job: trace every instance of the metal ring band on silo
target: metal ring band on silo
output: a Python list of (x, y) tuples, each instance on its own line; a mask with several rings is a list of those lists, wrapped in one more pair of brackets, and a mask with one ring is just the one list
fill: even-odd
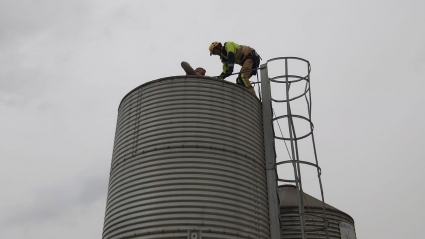
[[(321, 174), (321, 170), (320, 166), (319, 166), (316, 164), (310, 162), (298, 160), (285, 160), (287, 161), (283, 161), (276, 163), (276, 166), (283, 164), (291, 163), (295, 163), (294, 162), (308, 165), (316, 167), (318, 169), (319, 177)], [(281, 180), (286, 180), (284, 179), (278, 179), (278, 181)], [(294, 182), (296, 181), (294, 180), (293, 180)]]
[[(328, 220), (323, 217), (306, 213), (298, 213), (294, 215), (300, 215), (298, 216), (304, 215), (306, 217), (313, 217), (321, 219), (323, 219), (324, 226), (314, 226), (314, 229), (305, 229), (305, 232), (312, 232), (325, 231), (326, 229), (329, 225), (329, 220)], [(292, 227), (294, 228), (289, 227), (285, 227), (285, 229), (299, 230), (298, 229), (298, 227)], [(312, 225), (311, 227), (313, 227)]]
[[(323, 219), (324, 226), (318, 227), (315, 226), (314, 229), (305, 229), (305, 232), (314, 232), (321, 231), (319, 230), (325, 231), (326, 229), (329, 225), (329, 220), (328, 220), (323, 217), (319, 216), (306, 213), (301, 213), (306, 217), (313, 217), (321, 219)], [(308, 204), (307, 207), (308, 208), (309, 208)]]
[[(205, 146), (195, 144), (193, 145), (183, 144), (179, 146), (168, 146), (158, 147), (148, 150), (139, 150), (142, 152), (135, 153), (134, 156), (143, 154), (155, 151), (157, 151), (165, 149), (187, 148), (197, 148), (212, 149), (231, 153), (242, 156), (247, 158), (251, 158), (246, 153), (242, 153), (238, 151), (228, 149), (223, 147)], [(111, 167), (110, 174), (117, 169), (121, 162), (122, 163), (127, 160), (131, 160), (132, 157), (128, 157), (130, 158), (126, 158), (118, 160), (115, 164), (111, 165)]]
[[(275, 136), (276, 139), (285, 140), (299, 140), (307, 137), (312, 134), (314, 127), (314, 126), (311, 120), (303, 116), (297, 115), (291, 115), (292, 117), (297, 118), (303, 119), (309, 122), (311, 127), (311, 131), (308, 133), (300, 137), (290, 138), (281, 137)], [(278, 116), (280, 117), (273, 118), (273, 121), (284, 118), (287, 118), (288, 116), (289, 115), (284, 115), (282, 116)]]

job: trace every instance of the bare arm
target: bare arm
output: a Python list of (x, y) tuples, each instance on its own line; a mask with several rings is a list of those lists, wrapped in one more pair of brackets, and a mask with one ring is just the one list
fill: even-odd
[(184, 70), (186, 73), (186, 75), (196, 75), (195, 71), (194, 70), (190, 65), (190, 64), (184, 61), (180, 63), (182, 64), (181, 65)]

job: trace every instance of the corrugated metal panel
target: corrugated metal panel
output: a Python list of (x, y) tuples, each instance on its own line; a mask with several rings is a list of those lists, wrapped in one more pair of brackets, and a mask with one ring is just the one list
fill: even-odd
[[(297, 198), (296, 187), (279, 187), (280, 209), (280, 216), (282, 227), (282, 239), (302, 239)], [(304, 208), (306, 216), (305, 219), (307, 238), (326, 238), (324, 215), (321, 201), (305, 193), (304, 194)], [(340, 222), (347, 222), (354, 226), (354, 220), (347, 214), (325, 203), (326, 215), (328, 222), (328, 228), (329, 238), (341, 239), (339, 226)]]
[(202, 231), (202, 238), (269, 238), (267, 195), (265, 171), (261, 105), (258, 99), (241, 87), (225, 81), (204, 77), (185, 76), (166, 78), (150, 82), (135, 89), (125, 96), (119, 107), (106, 210), (103, 238), (187, 238), (188, 230)]

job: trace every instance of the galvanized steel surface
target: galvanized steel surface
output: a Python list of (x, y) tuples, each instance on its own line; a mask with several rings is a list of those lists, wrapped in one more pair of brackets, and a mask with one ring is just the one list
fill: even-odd
[[(280, 216), (282, 227), (282, 239), (298, 239), (302, 238), (300, 223), (296, 187), (279, 187), (280, 209)], [(322, 202), (319, 200), (305, 193), (303, 202), (305, 217), (305, 230), (308, 238), (326, 238), (325, 221), (323, 214)], [(347, 222), (354, 226), (354, 220), (347, 214), (330, 205), (325, 204), (329, 238), (336, 239), (341, 239), (339, 226), (340, 222)]]
[(201, 231), (203, 239), (214, 238), (269, 238), (269, 229), (266, 180), (265, 171), (261, 104), (258, 99), (243, 88), (228, 82), (206, 77), (180, 76), (156, 80), (140, 86), (125, 96), (119, 108), (108, 192), (103, 238), (187, 238), (188, 230)]

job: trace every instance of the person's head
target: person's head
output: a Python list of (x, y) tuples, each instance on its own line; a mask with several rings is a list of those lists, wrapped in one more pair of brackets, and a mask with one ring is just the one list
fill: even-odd
[(205, 76), (206, 72), (207, 71), (203, 68), (199, 67), (194, 70), (196, 75), (198, 75)]
[(213, 42), (209, 47), (210, 55), (220, 55), (222, 48), (222, 44), (219, 42)]

